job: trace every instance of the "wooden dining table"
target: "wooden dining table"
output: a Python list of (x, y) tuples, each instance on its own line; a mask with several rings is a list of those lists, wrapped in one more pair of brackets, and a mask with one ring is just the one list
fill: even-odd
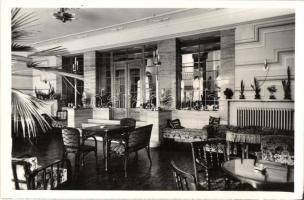
[(87, 127), (82, 129), (83, 131), (83, 136), (86, 137), (91, 135), (98, 136), (103, 138), (103, 145), (104, 163), (104, 167), (105, 171), (108, 171), (109, 159), (110, 146), (111, 140), (119, 138), (122, 138), (122, 134), (127, 132), (131, 130), (131, 127), (127, 126), (116, 125), (110, 124), (100, 124), (102, 125)]
[(281, 164), (277, 163), (269, 162), (260, 162), (253, 159), (233, 159), (235, 160), (230, 160), (223, 163), (222, 168), (227, 175), (244, 183), (250, 184), (252, 187), (258, 190), (270, 190), (275, 189), (275, 190), (279, 189), (283, 191), (288, 191), (293, 190), (294, 180), (294, 170), (293, 166), (285, 166)]

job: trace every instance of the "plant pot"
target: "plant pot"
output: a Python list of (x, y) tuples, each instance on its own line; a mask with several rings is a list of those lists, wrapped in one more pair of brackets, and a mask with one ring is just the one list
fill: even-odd
[(256, 95), (255, 94), (255, 99), (260, 99), (260, 97), (261, 99), (260, 94)]
[(245, 97), (242, 93), (239, 98), (240, 99), (245, 99)]

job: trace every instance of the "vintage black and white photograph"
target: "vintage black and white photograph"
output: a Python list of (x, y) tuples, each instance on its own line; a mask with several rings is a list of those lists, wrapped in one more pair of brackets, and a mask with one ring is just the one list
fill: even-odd
[(12, 193), (22, 190), (113, 191), (173, 191), (190, 190), (194, 192), (202, 191), (241, 192), (282, 192), (282, 197), (295, 192), (296, 166), (295, 145), (297, 138), (295, 113), (296, 98), (295, 87), (296, 8), (213, 7), (176, 8), (172, 7), (126, 7), (98, 8), (78, 6), (64, 7), (14, 7), (10, 8), (11, 46), (6, 48), (11, 54), (10, 103), (6, 105), (11, 112), (11, 131), (8, 151), (12, 159), (5, 164), (10, 165), (7, 175)]

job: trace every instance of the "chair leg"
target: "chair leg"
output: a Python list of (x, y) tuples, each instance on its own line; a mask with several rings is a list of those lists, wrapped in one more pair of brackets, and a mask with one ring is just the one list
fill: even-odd
[(128, 155), (127, 153), (124, 157), (124, 169), (125, 177), (127, 177), (127, 169), (128, 159)]
[(96, 172), (98, 175), (98, 163), (97, 150), (94, 151), (95, 156), (96, 168)]
[(80, 159), (80, 157), (79, 153), (76, 153), (75, 156), (75, 168), (74, 175), (77, 175), (75, 174), (79, 175), (80, 169), (79, 163)]
[(85, 165), (85, 156), (83, 152), (82, 157), (82, 164), (81, 162), (83, 168)]
[(150, 162), (151, 167), (152, 165), (152, 161), (150, 153), (150, 147), (149, 146), (145, 148), (147, 152), (148, 157)]
[(135, 161), (138, 161), (138, 152), (136, 150), (135, 155)]

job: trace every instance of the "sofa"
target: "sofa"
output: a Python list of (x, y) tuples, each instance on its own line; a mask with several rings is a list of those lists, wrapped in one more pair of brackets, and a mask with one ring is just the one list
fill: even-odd
[(172, 140), (175, 142), (183, 142), (190, 143), (196, 141), (202, 141), (206, 140), (211, 137), (217, 137), (217, 131), (218, 133), (217, 127), (219, 126), (220, 122), (220, 118), (216, 118), (211, 116), (209, 119), (209, 124), (208, 126), (204, 126), (202, 129), (186, 128), (182, 126), (179, 119), (169, 120), (167, 120), (167, 127), (162, 131), (164, 140), (168, 139)]

